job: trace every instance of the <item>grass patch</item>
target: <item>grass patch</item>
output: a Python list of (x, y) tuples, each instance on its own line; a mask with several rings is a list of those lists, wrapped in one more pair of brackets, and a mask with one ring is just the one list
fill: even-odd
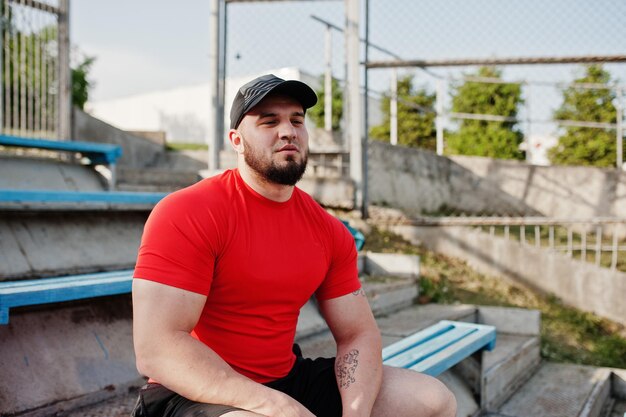
[(200, 143), (177, 143), (179, 142), (171, 143), (168, 142), (166, 145), (166, 150), (175, 152), (180, 151), (199, 151), (208, 150), (208, 145)]
[(420, 283), (421, 294), (427, 295), (435, 302), (447, 304), (457, 303), (528, 308), (541, 310), (541, 356), (551, 361), (610, 367), (626, 368), (626, 328), (609, 320), (597, 316), (562, 304), (557, 297), (540, 294), (518, 284), (499, 278), (478, 273), (463, 261), (433, 252), (423, 247), (413, 245), (398, 235), (372, 227), (366, 238), (364, 250), (387, 253), (402, 253), (419, 255), (421, 272)]

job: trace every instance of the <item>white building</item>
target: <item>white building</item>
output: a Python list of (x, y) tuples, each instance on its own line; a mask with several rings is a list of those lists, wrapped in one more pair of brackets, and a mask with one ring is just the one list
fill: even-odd
[[(209, 82), (205, 83), (119, 98), (88, 103), (86, 109), (91, 115), (123, 130), (132, 131), (164, 131), (168, 142), (208, 143), (208, 135), (212, 130), (209, 124), (210, 87)], [(226, 79), (225, 102), (225, 126), (227, 129), (230, 123), (229, 118), (231, 104), (238, 88), (250, 80), (262, 74), (256, 74), (248, 76)], [(267, 71), (281, 78), (301, 80), (316, 89), (320, 86), (318, 79), (295, 68), (284, 68)]]

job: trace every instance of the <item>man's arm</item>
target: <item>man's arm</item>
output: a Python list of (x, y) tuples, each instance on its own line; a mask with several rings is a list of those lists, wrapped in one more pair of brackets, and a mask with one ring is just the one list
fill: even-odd
[(186, 398), (199, 402), (229, 405), (270, 417), (314, 417), (309, 411), (293, 399), (282, 393), (259, 384), (236, 372), (218, 355), (208, 347), (190, 335), (200, 316), (206, 301), (206, 296), (173, 287), (142, 279), (134, 279), (133, 284), (133, 336), (138, 370)]
[(332, 299), (319, 302), (320, 309), (332, 333), (337, 344), (337, 354), (335, 370), (343, 407), (343, 417), (370, 416), (374, 402), (378, 394), (382, 378), (381, 337), (364, 292), (362, 288), (354, 293)]

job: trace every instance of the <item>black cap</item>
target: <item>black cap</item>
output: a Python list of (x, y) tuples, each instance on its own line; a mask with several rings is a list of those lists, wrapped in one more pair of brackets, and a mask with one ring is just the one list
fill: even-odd
[(279, 93), (293, 98), (299, 102), (305, 110), (315, 105), (317, 101), (317, 97), (314, 91), (306, 84), (300, 81), (294, 80), (284, 80), (272, 74), (268, 74), (257, 78), (247, 83), (239, 89), (233, 102), (230, 114), (230, 129), (236, 129), (247, 112), (248, 112), (270, 93)]

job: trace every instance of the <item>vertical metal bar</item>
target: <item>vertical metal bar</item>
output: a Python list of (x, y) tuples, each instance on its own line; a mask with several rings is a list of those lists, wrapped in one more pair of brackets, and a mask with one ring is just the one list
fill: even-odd
[(618, 245), (618, 231), (617, 233), (618, 225), (616, 224), (615, 223), (613, 228), (612, 247), (611, 266), (611, 270), (616, 270), (617, 265), (618, 253), (619, 250)]
[[(46, 125), (47, 125), (50, 138), (58, 138), (58, 132), (56, 124), (56, 115), (58, 111), (57, 106), (57, 102), (55, 98), (55, 94), (58, 94), (58, 83), (56, 75), (56, 63), (48, 51), (46, 51), (47, 58), (46, 61), (47, 87), (46, 93), (47, 99), (47, 114)], [(51, 36), (48, 33), (48, 43), (46, 48), (51, 40)], [(58, 15), (57, 17), (57, 23), (58, 21)]]
[(494, 237), (495, 235), (495, 227), (494, 225), (490, 225), (489, 228), (489, 233), (491, 237)]
[(526, 244), (526, 240), (525, 233), (526, 232), (525, 227), (526, 227), (524, 223), (520, 228), (520, 241), (522, 245), (524, 245)]
[[(12, 70), (12, 81), (11, 85), (12, 93), (12, 98), (11, 109), (13, 118), (12, 129), (14, 134), (19, 130), (19, 110), (18, 106), (19, 102), (18, 97), (18, 75), (19, 71), (18, 62), (18, 51), (19, 47), (17, 31), (16, 29), (17, 13), (12, 13), (12, 17), (11, 22), (13, 23), (12, 44), (13, 49)], [(13, 10), (18, 7), (18, 5), (11, 9)]]
[(595, 264), (599, 266), (601, 262), (602, 242), (602, 228), (601, 224), (596, 226), (596, 231), (595, 260)]
[(504, 237), (507, 241), (509, 240), (509, 236), (510, 230), (508, 223), (504, 228)]
[(41, 52), (41, 32), (43, 25), (41, 25), (41, 18), (44, 13), (37, 13), (37, 32), (36, 37), (34, 34), (34, 47), (33, 47), (35, 56), (34, 61), (34, 72), (33, 70), (34, 82), (33, 91), (34, 97), (34, 123), (33, 127), (36, 137), (41, 137), (40, 127), (41, 107), (41, 74), (40, 70)]
[(58, 123), (58, 129), (57, 136), (63, 140), (71, 140), (71, 82), (70, 59), (70, 33), (69, 22), (70, 4), (69, 0), (59, 0), (58, 31), (58, 49), (59, 47), (57, 67), (58, 71), (58, 111), (57, 117)]
[(30, 136), (34, 136), (34, 80), (36, 76), (34, 69), (34, 48), (36, 35), (33, 22), (39, 11), (34, 9), (30, 9), (30, 13), (28, 17), (30, 31), (28, 38), (27, 70), (27, 129)]
[(583, 230), (581, 234), (581, 260), (586, 261), (587, 245), (587, 231), (585, 227), (583, 225)]
[(5, 10), (7, 6), (4, 0), (0, 0), (0, 13), (3, 24), (0, 27), (0, 133), (4, 133), (4, 106), (2, 102), (4, 95), (4, 48), (5, 34), (7, 21), (8, 20), (4, 19), (5, 14)]
[(47, 32), (44, 32), (41, 52), (42, 56), (41, 63), (42, 91), (42, 133), (44, 133), (46, 138), (50, 138), (49, 126), (48, 119), (49, 121), (50, 108), (49, 92), (50, 84), (49, 86), (50, 73), (48, 64), (50, 59), (46, 48), (48, 41), (48, 36)]
[(536, 225), (534, 229), (535, 229), (535, 246), (539, 248), (541, 245), (540, 230), (540, 226)]
[(574, 256), (573, 255), (573, 230), (571, 226), (568, 226), (567, 237), (567, 255), (570, 257)]
[(390, 88), (391, 92), (390, 103), (390, 143), (393, 145), (397, 145), (398, 141), (398, 92), (397, 87), (398, 83), (397, 76), (397, 69), (393, 67), (391, 75)]
[(444, 149), (444, 101), (446, 86), (443, 79), (436, 79), (436, 117), (435, 121), (436, 127), (436, 151), (437, 155), (443, 155)]
[(552, 225), (550, 225), (549, 230), (549, 248), (552, 250), (554, 250), (554, 226)]
[[(368, 157), (369, 135), (369, 120), (368, 116), (369, 112), (369, 74), (366, 67), (364, 73), (364, 98), (365, 100), (363, 104), (364, 110), (363, 124), (362, 155), (362, 169), (363, 175), (362, 198), (361, 215), (363, 219), (367, 219), (369, 215), (368, 211), (369, 197)], [(369, 0), (365, 0), (365, 44), (364, 61), (368, 63), (369, 57), (369, 17), (370, 15)]]
[(330, 25), (327, 25), (325, 35), (325, 59), (326, 63), (325, 70), (324, 99), (324, 127), (327, 132), (332, 132), (332, 101), (333, 97), (332, 86), (332, 29)]
[(213, 129), (209, 132), (208, 143), (209, 152), (208, 167), (209, 171), (215, 171), (219, 170), (220, 161), (219, 158), (219, 150), (218, 141), (221, 139), (217, 136), (219, 97), (219, 81), (220, 61), (219, 57), (220, 33), (220, 6), (221, 0), (211, 0), (210, 5), (210, 19), (209, 26), (211, 30), (209, 50), (209, 79), (210, 91), (209, 124)]
[(622, 103), (623, 95), (623, 88), (618, 87), (616, 91), (617, 95), (616, 102), (616, 132), (617, 146), (616, 164), (618, 169), (620, 170), (624, 169), (623, 158), (623, 107)]
[(19, 104), (20, 119), (19, 126), (19, 131), (21, 136), (26, 136), (26, 101), (27, 103), (26, 94), (26, 46), (25, 26), (26, 16), (25, 18), (26, 8), (22, 0), (20, 1), (21, 9), (21, 14), (20, 12), (21, 19), (19, 37)]
[(347, 103), (348, 107), (347, 118), (347, 129), (349, 133), (350, 147), (350, 175), (355, 187), (355, 206), (365, 212), (366, 208), (363, 203), (363, 146), (361, 134), (361, 110), (360, 77), (361, 79), (359, 60), (360, 39), (359, 38), (359, 23), (360, 17), (359, 0), (345, 0), (346, 30), (345, 28), (347, 71), (346, 76), (347, 92)]
[(3, 133), (10, 133), (11, 107), (11, 94), (10, 83), (11, 79), (10, 68), (10, 62), (11, 56), (9, 47), (11, 39), (10, 28), (7, 24), (10, 20), (9, 14), (10, 10), (10, 5), (8, 4), (8, 0), (1, 0), (3, 5), (3, 20), (5, 24), (2, 29), (3, 35), (2, 43), (3, 67), (2, 82), (4, 90), (3, 93), (4, 97), (3, 110)]
[(526, 111), (526, 123), (527, 129), (524, 136), (525, 152), (525, 158), (526, 162), (531, 162), (531, 147), (530, 140), (532, 128), (531, 109), (531, 87), (527, 81), (521, 84), (525, 85), (526, 97), (525, 103)]

